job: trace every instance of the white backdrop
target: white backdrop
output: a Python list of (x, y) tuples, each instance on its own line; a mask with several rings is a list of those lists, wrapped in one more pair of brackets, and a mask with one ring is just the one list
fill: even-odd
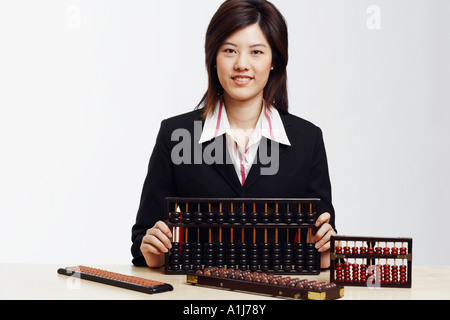
[[(210, 19), (222, 0), (124, 1), (0, 0), (0, 263), (34, 263), (85, 264), (131, 263), (130, 238), (149, 159), (161, 119), (194, 109), (206, 89), (206, 72), (204, 66), (204, 35)], [(306, 118), (322, 128), (328, 154), (338, 232), (348, 235), (413, 237), (414, 261), (416, 265), (450, 265), (448, 230), (450, 220), (445, 198), (450, 194), (450, 150), (448, 138), (450, 134), (450, 1), (440, 0), (320, 0), (272, 0), (287, 19), (290, 35), (289, 92), (291, 113)]]

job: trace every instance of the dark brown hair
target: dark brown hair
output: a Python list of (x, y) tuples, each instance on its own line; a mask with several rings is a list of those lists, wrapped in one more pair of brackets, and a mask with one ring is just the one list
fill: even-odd
[(205, 42), (205, 59), (208, 76), (208, 89), (197, 108), (203, 105), (203, 117), (206, 117), (209, 113), (213, 111), (218, 100), (224, 91), (219, 81), (216, 68), (216, 60), (217, 54), (224, 41), (235, 32), (245, 27), (258, 23), (272, 49), (272, 64), (274, 68), (271, 72), (263, 94), (264, 100), (282, 113), (288, 113), (287, 80), (287, 74), (286, 69), (288, 61), (288, 37), (287, 26), (284, 18), (275, 6), (271, 3), (265, 0), (226, 0), (219, 8), (211, 20), (207, 30)]

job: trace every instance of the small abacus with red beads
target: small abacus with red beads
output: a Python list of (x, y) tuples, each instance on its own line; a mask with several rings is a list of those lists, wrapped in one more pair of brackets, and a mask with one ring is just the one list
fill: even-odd
[(331, 245), (330, 282), (351, 286), (372, 286), (387, 287), (410, 288), (412, 285), (412, 238), (406, 238), (357, 237), (346, 236), (333, 236), (331, 239)]

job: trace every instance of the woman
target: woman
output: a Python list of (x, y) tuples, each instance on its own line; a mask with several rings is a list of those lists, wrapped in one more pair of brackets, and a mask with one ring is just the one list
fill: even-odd
[(163, 221), (164, 198), (170, 196), (208, 198), (298, 198), (315, 197), (321, 199), (322, 212), (316, 222), (318, 229), (314, 237), (316, 247), (322, 254), (321, 268), (329, 267), (329, 239), (334, 233), (334, 211), (331, 201), (331, 189), (326, 156), (321, 130), (309, 122), (288, 113), (287, 82), (286, 68), (288, 60), (288, 41), (287, 28), (284, 18), (270, 2), (262, 0), (228, 0), (223, 3), (212, 19), (207, 31), (205, 45), (209, 86), (197, 110), (162, 121), (161, 126), (151, 158), (135, 224), (132, 231), (133, 264), (158, 268), (164, 264), (164, 255), (171, 247), (172, 233)]

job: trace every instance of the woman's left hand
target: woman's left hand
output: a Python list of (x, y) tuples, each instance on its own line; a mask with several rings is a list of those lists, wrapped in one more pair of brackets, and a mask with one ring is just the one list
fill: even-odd
[(314, 237), (315, 246), (321, 254), (321, 268), (328, 268), (330, 265), (330, 240), (331, 236), (336, 234), (332, 227), (329, 223), (331, 216), (327, 211), (318, 217), (315, 224), (318, 229)]

